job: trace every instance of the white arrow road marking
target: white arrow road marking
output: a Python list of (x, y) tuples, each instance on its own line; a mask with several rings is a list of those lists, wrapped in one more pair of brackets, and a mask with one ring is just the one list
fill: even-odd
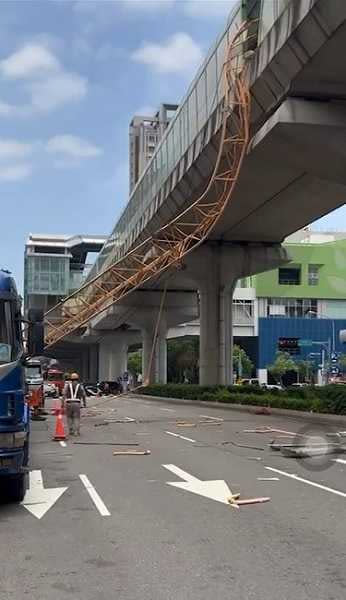
[(203, 481), (191, 475), (174, 465), (161, 465), (165, 468), (184, 480), (184, 483), (180, 482), (167, 482), (168, 485), (182, 489), (208, 498), (225, 504), (229, 505), (228, 499), (233, 495), (229, 487), (224, 480), (219, 480)]
[(295, 480), (309, 485), (323, 490), (345, 498), (346, 498), (346, 493), (323, 485), (300, 477), (294, 474), (291, 474), (274, 468), (268, 467), (264, 467), (268, 470)]
[(110, 513), (102, 500), (94, 487), (91, 483), (87, 476), (81, 473), (79, 476), (88, 493), (95, 505), (101, 516), (111, 516), (111, 513)]
[(44, 489), (41, 470), (34, 470), (29, 473), (29, 488), (27, 491), (22, 504), (28, 511), (38, 519), (42, 518), (57, 501), (68, 488), (67, 487), (47, 489)]

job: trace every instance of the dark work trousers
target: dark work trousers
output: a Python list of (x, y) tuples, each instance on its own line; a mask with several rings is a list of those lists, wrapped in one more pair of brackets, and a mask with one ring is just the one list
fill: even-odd
[(66, 413), (68, 426), (70, 435), (74, 435), (75, 434), (79, 435), (80, 433), (81, 404), (80, 401), (66, 401)]

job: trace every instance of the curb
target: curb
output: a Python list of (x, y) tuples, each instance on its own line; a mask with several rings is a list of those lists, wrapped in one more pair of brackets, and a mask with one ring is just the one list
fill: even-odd
[[(195, 406), (229, 410), (237, 412), (245, 412), (253, 415), (261, 407), (257, 405), (246, 405), (212, 402), (206, 402), (195, 400), (190, 400), (167, 397), (153, 396), (145, 394), (131, 393), (128, 396), (135, 395), (141, 398), (146, 398), (152, 401), (157, 401), (158, 403), (167, 402), (171, 404), (190, 406)], [(271, 414), (273, 416), (286, 416), (286, 417), (328, 425), (335, 424), (346, 426), (346, 415), (340, 415), (317, 413), (313, 413), (288, 409), (270, 408)]]

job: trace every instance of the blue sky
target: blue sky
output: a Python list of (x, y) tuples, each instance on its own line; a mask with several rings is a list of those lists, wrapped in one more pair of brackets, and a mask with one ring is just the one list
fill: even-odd
[[(0, 266), (9, 268), (22, 283), (24, 243), (28, 233), (109, 233), (128, 196), (128, 124), (133, 114), (152, 110), (162, 102), (174, 102), (180, 100), (207, 50), (221, 29), (232, 6), (233, 0), (46, 0), (1, 0), (0, 39), (0, 200), (2, 207), (0, 248)], [(342, 209), (320, 224), (341, 229), (346, 226), (346, 211)]]

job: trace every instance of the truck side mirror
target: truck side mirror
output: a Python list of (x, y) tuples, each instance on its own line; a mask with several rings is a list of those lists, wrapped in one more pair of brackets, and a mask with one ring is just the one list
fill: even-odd
[(44, 321), (43, 323), (44, 314), (42, 310), (38, 309), (29, 309), (28, 314), (28, 319), (29, 323), (28, 330), (28, 339), (27, 344), (28, 354), (31, 356), (39, 356), (43, 354), (44, 348)]

